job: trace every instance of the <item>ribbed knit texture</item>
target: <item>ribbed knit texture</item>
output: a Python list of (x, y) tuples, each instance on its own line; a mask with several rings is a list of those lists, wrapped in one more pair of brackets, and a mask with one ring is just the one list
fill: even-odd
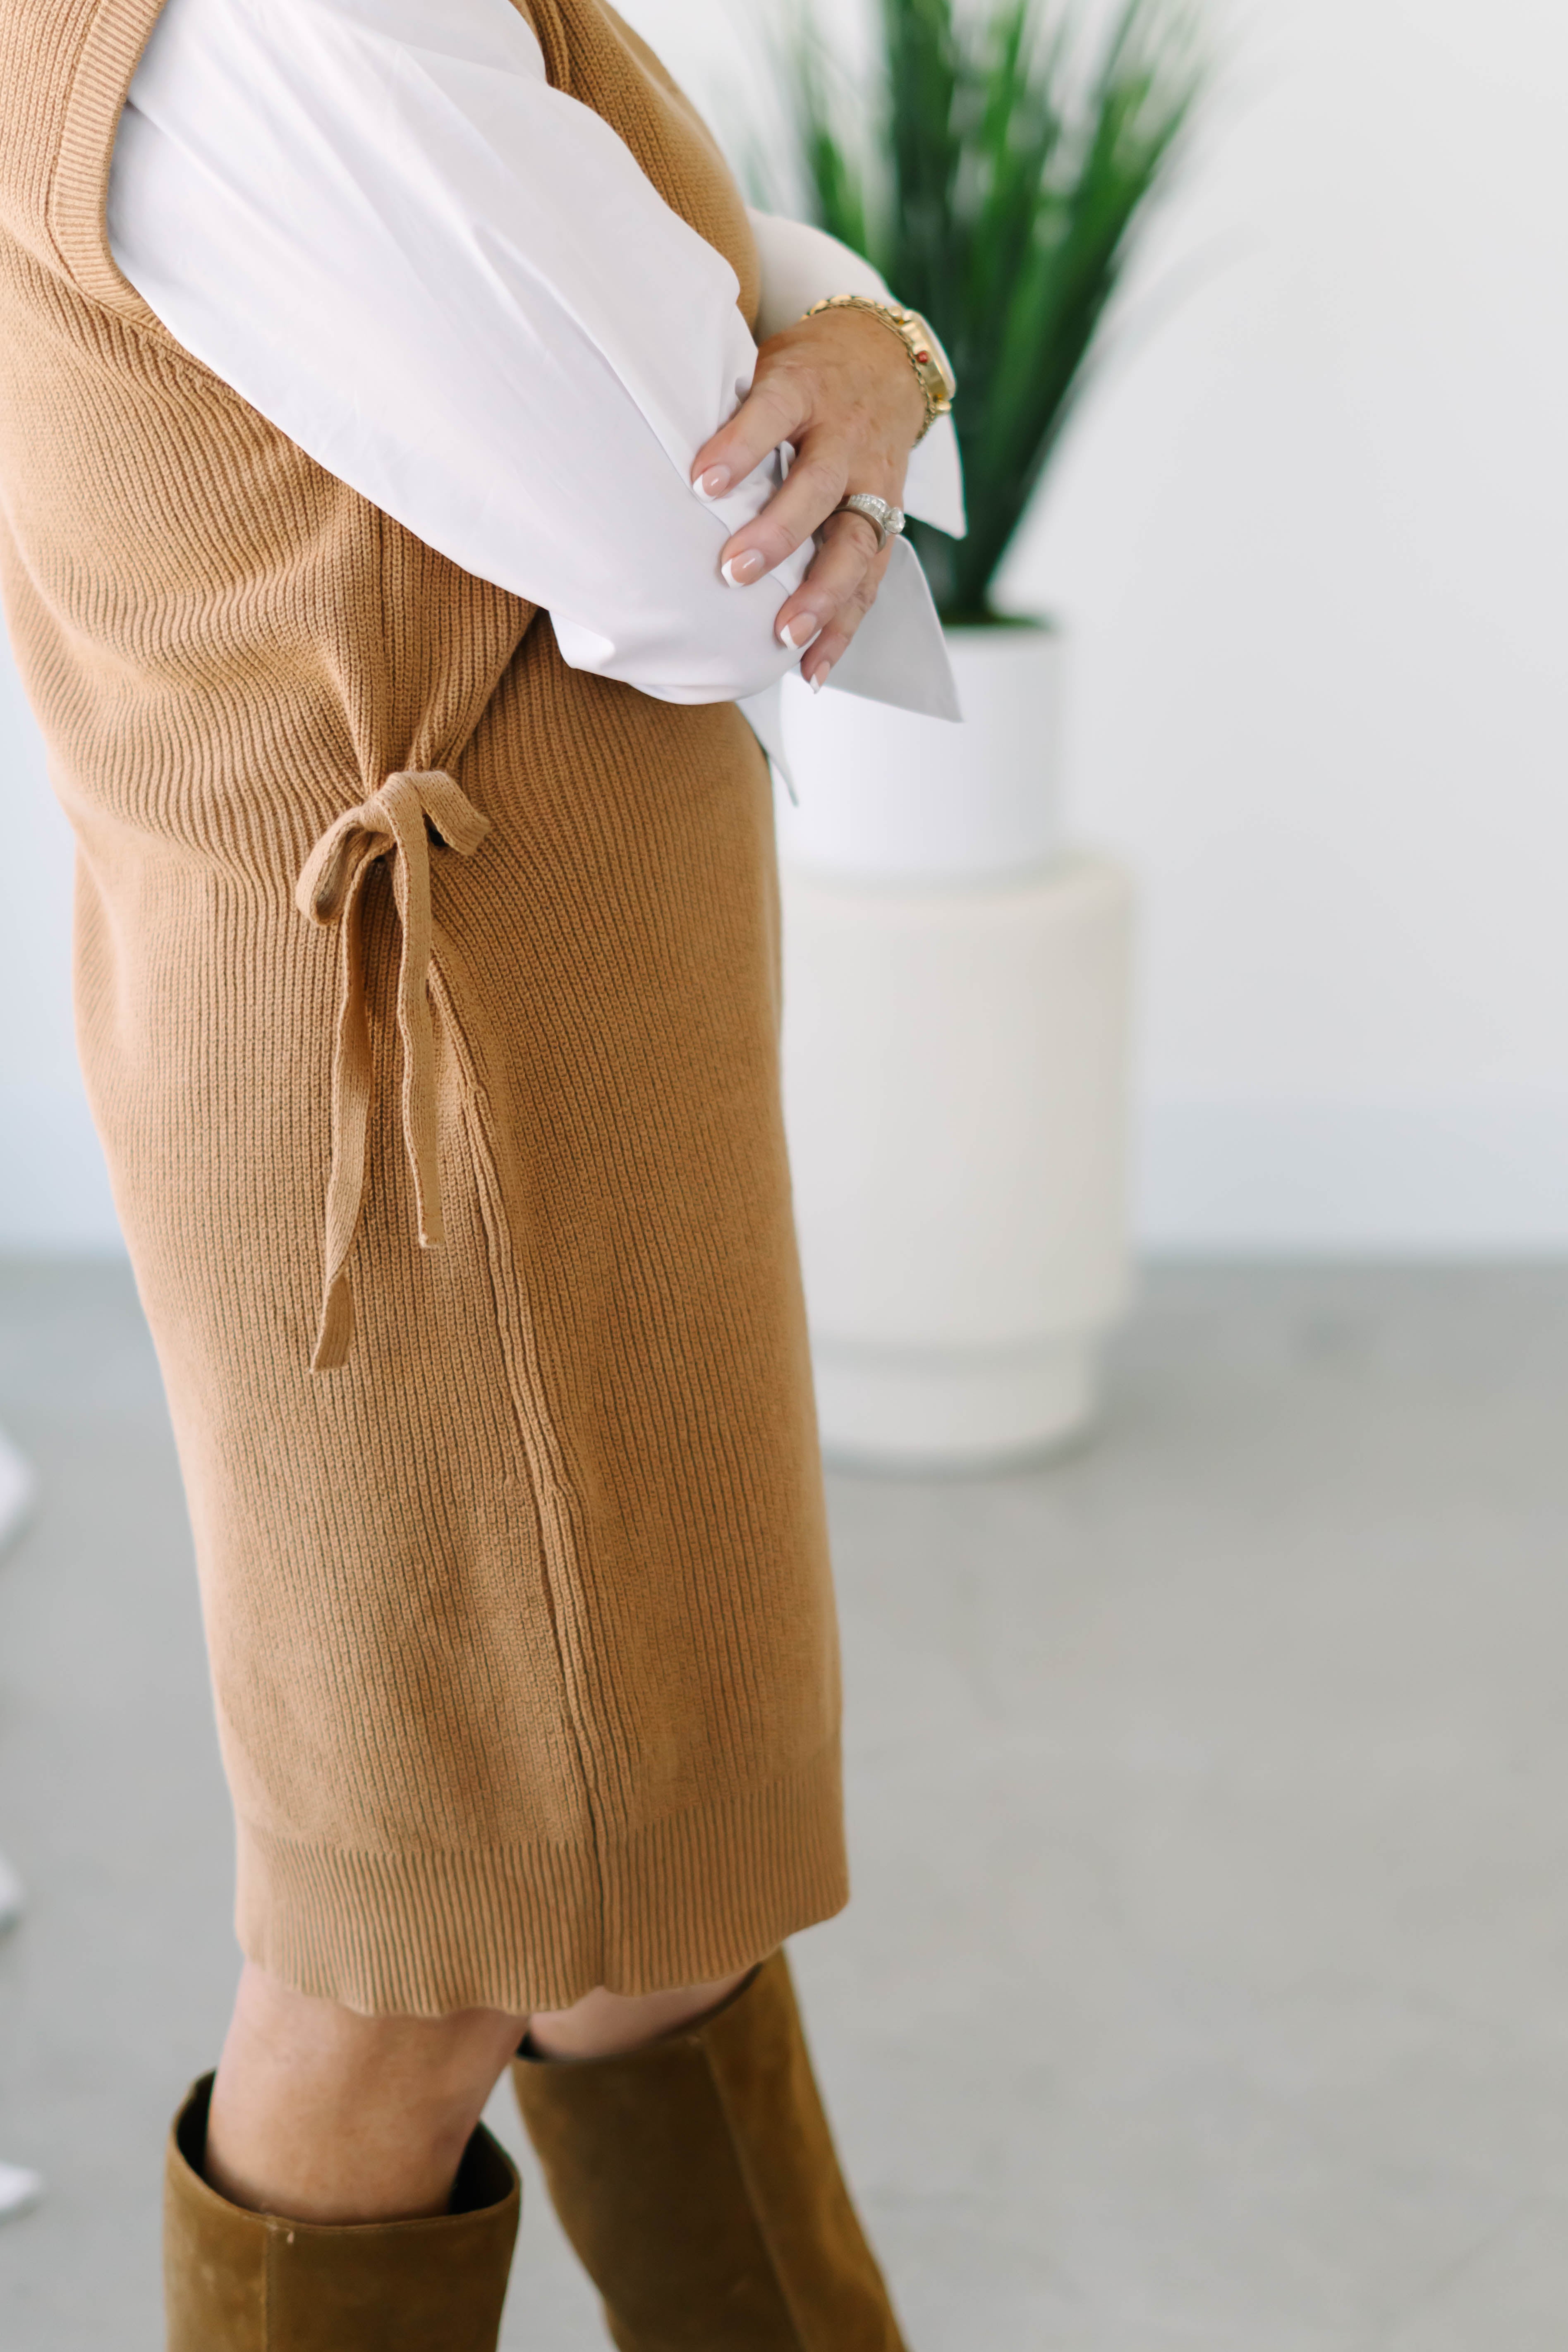
[[(777, 1083), (777, 911), (765, 765), (733, 707), (671, 708), (563, 666), (544, 615), (451, 565), (321, 469), (174, 343), (112, 268), (101, 213), (117, 115), (158, 0), (16, 0), (0, 15), (0, 556), (16, 649), (79, 840), (78, 1000), (83, 1064), (173, 1408), (195, 1529), (224, 1753), (240, 1822), (240, 1938), (250, 1956), (302, 1987), (366, 2010), (563, 2006), (599, 1982), (629, 1992), (727, 1974), (843, 1903), (836, 1639)], [(341, 935), (295, 906), (299, 875), (327, 830), (397, 778), (448, 775), (483, 826), (429, 852), (431, 1047), (405, 1134), (396, 1003), (403, 934), (384, 854), (359, 887), (370, 1076), (362, 1206), (345, 1265), (353, 1314), (339, 1369), (310, 1370), (321, 1310)], [(742, 202), (696, 119), (600, 0), (531, 0), (551, 76), (614, 125), (669, 203), (733, 260), (752, 307), (757, 277)], [(438, 1183), (442, 1246), (420, 1250), (408, 1151)]]

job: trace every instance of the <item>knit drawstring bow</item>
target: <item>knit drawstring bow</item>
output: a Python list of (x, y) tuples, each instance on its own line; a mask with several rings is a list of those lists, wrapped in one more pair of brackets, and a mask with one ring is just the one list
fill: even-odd
[(358, 1226), (366, 1181), (367, 1146), (374, 1071), (364, 992), (360, 904), (363, 882), (372, 866), (389, 853), (402, 937), (395, 1003), (402, 1056), (402, 1129), (414, 1189), (419, 1245), (426, 1249), (442, 1244), (434, 1036), (427, 989), (432, 938), (428, 823), (447, 845), (467, 858), (490, 828), (446, 772), (401, 772), (392, 775), (372, 796), (337, 819), (316, 845), (300, 877), (295, 897), (301, 912), (322, 927), (339, 926), (340, 988), (331, 1083), (331, 1159), (326, 1205), (325, 1272), (321, 1321), (310, 1368), (323, 1372), (345, 1363), (353, 1329), (353, 1307), (347, 1262)]

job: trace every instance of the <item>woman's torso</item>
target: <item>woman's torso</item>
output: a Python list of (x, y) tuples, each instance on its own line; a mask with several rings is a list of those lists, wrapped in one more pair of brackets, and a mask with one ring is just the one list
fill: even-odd
[[(54, 776), (89, 857), (109, 866), (138, 844), (163, 860), (290, 877), (322, 824), (399, 769), (447, 767), (472, 734), (534, 615), (530, 605), (448, 562), (321, 468), (176, 344), (113, 268), (103, 236), (102, 194), (124, 89), (158, 11), (157, 0), (32, 0), (7, 12), (0, 42), (0, 569), (17, 659), (50, 746)], [(641, 43), (600, 0), (530, 0), (552, 81), (598, 112), (620, 136), (664, 199), (732, 263), (749, 316), (758, 299), (755, 254), (741, 195), (698, 119)]]

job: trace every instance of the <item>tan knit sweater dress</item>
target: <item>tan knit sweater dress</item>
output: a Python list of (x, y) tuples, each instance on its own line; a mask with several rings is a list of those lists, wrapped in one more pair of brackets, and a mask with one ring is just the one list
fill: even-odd
[[(766, 768), (732, 706), (670, 707), (563, 664), (546, 615), (454, 567), (321, 468), (177, 345), (112, 266), (102, 208), (119, 111), (160, 0), (9, 0), (0, 14), (0, 559), (12, 637), (79, 842), (78, 994), (82, 1060), (172, 1406), (196, 1541), (223, 1749), (239, 1822), (239, 1936), (248, 1955), (299, 1986), (373, 2011), (563, 2005), (599, 1983), (630, 1993), (727, 1973), (844, 1902), (836, 1637), (778, 1091), (776, 907)], [(601, 0), (531, 0), (550, 76), (614, 126), (668, 202), (731, 260), (754, 307), (756, 267), (742, 201), (693, 115)]]

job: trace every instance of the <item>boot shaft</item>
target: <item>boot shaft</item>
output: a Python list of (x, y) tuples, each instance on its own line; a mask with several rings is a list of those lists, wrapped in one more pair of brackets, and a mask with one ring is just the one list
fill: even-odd
[(248, 2211), (222, 2199), (202, 2178), (211, 2075), (195, 2085), (171, 2133), (165, 2170), (164, 2246), (168, 2352), (495, 2352), (520, 2209), (521, 2187), (510, 2159), (482, 2126), (468, 2141), (446, 2216), (401, 2222), (327, 2227)]
[(512, 2070), (519, 2104), (565, 2231), (604, 2299), (608, 2327), (619, 2352), (905, 2352), (887, 2290), (847, 2190), (811, 2065), (784, 1955), (779, 1952), (708, 2020), (624, 2057), (556, 2063), (521, 2054)]

